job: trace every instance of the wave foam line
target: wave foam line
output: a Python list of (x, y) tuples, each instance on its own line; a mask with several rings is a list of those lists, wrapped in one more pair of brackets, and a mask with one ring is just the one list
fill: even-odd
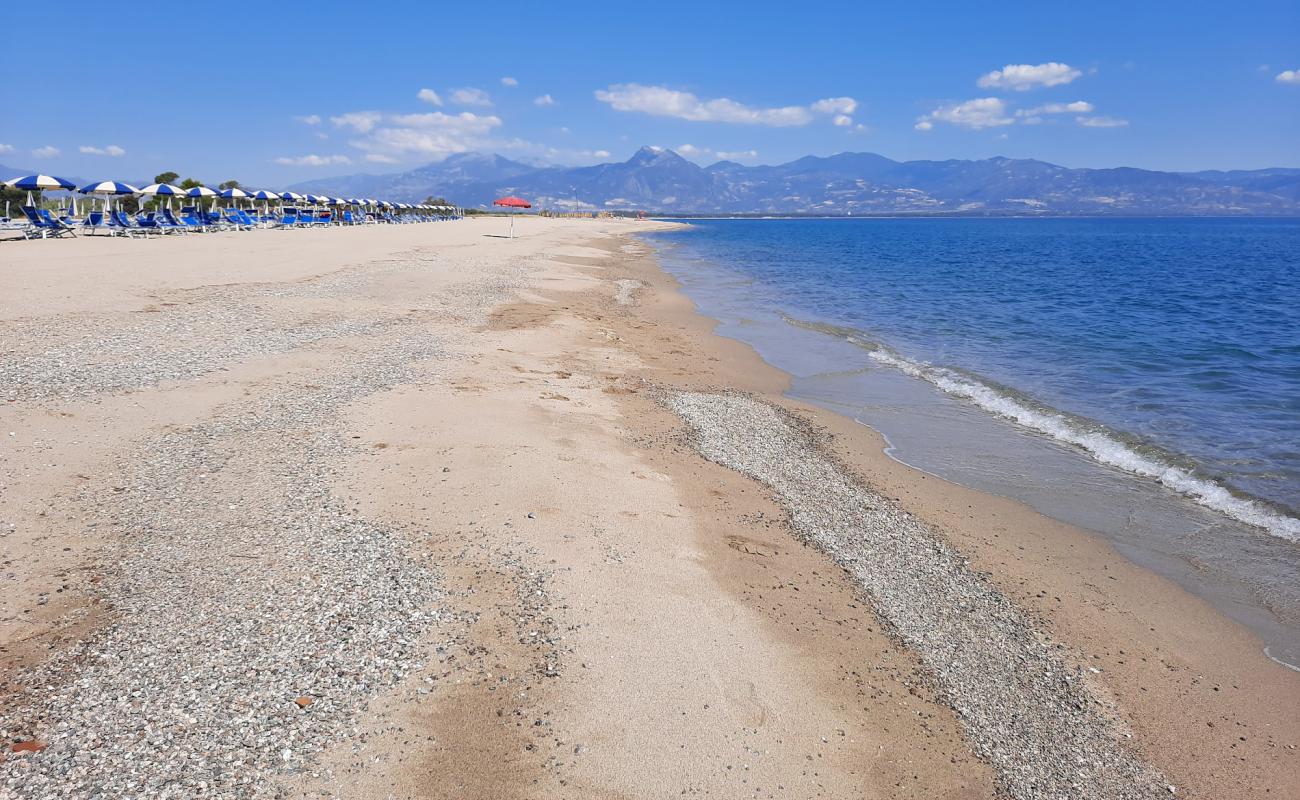
[(1061, 414), (1033, 408), (984, 384), (948, 369), (916, 362), (892, 352), (877, 343), (848, 336), (849, 341), (867, 349), (871, 358), (878, 362), (930, 383), (946, 393), (968, 401), (985, 410), (1043, 434), (1083, 449), (1097, 461), (1143, 477), (1153, 478), (1163, 485), (1235, 520), (1261, 528), (1278, 537), (1300, 543), (1300, 520), (1277, 512), (1251, 499), (1239, 497), (1220, 484), (1195, 475), (1188, 470), (1139, 453), (1121, 441), (1103, 432), (1082, 430)]

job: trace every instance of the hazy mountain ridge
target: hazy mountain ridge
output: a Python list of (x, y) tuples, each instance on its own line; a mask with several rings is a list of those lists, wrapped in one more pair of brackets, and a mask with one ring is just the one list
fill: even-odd
[(413, 201), (440, 195), (466, 206), (488, 206), (495, 197), (515, 193), (534, 201), (536, 206), (557, 209), (639, 209), (659, 213), (726, 213), (858, 215), (912, 213), (1176, 215), (1300, 215), (1300, 169), (1280, 168), (1244, 171), (1164, 172), (1133, 168), (1073, 169), (1031, 159), (990, 159), (899, 162), (873, 153), (843, 153), (828, 157), (808, 156), (782, 165), (750, 167), (725, 160), (702, 168), (670, 150), (646, 147), (624, 162), (582, 167), (534, 167), (495, 155), (461, 154), (409, 171), (385, 175), (351, 175), (299, 183), (292, 190)]

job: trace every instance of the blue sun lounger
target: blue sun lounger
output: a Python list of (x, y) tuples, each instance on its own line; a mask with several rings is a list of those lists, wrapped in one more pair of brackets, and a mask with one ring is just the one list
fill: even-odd
[(31, 206), (22, 206), (21, 210), (27, 218), (29, 225), (23, 231), (25, 238), (57, 238), (67, 235), (76, 236), (75, 232), (72, 227), (53, 218), (48, 211)]

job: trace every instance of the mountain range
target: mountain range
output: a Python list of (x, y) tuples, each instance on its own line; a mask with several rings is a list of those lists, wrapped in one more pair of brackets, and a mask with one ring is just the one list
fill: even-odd
[[(910, 214), (1005, 215), (1179, 215), (1300, 216), (1300, 168), (1174, 173), (1131, 168), (1075, 169), (1030, 159), (993, 158), (978, 160), (896, 161), (874, 153), (844, 153), (827, 157), (809, 156), (776, 166), (747, 166), (727, 160), (702, 167), (665, 148), (643, 147), (625, 162), (579, 167), (537, 167), (492, 154), (464, 153), (405, 172), (378, 175), (362, 174), (312, 180), (288, 188), (300, 192), (418, 202), (430, 196), (444, 197), (463, 207), (489, 207), (493, 199), (510, 193), (527, 198), (537, 207), (558, 210), (641, 210), (658, 214), (885, 215)], [(0, 177), (31, 173), (0, 166)]]
[(465, 207), (489, 207), (493, 199), (509, 193), (527, 198), (537, 207), (558, 210), (641, 210), (661, 214), (807, 214), (832, 215), (917, 214), (1150, 215), (1300, 215), (1300, 168), (1174, 173), (1124, 167), (1107, 169), (1069, 168), (1037, 160), (997, 157), (979, 160), (896, 161), (874, 153), (844, 153), (827, 157), (809, 156), (776, 166), (747, 166), (726, 160), (702, 167), (665, 148), (643, 147), (625, 162), (582, 167), (534, 167), (493, 154), (465, 153), (406, 172), (382, 175), (361, 174), (314, 180), (292, 186), (293, 191), (373, 197), (412, 202), (439, 195)]

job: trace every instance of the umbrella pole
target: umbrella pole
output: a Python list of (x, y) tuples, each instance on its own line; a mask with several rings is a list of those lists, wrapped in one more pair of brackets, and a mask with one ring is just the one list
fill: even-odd
[(510, 215), (510, 239), (514, 239), (514, 222), (515, 212), (512, 211)]

